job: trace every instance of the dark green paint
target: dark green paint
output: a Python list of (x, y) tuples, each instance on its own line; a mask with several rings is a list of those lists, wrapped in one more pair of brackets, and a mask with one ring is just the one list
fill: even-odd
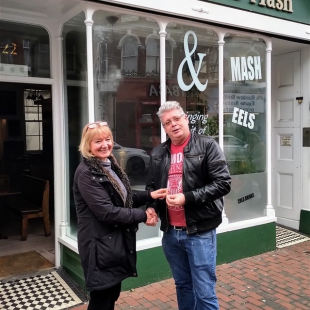
[(205, 2), (215, 3), (221, 5), (237, 8), (244, 10), (262, 14), (282, 19), (284, 19), (300, 23), (310, 24), (310, 0), (292, 0), (293, 11), (292, 13), (284, 11), (280, 11), (276, 9), (270, 8), (266, 6), (259, 6), (260, 0), (256, 0), (256, 4), (250, 3), (250, 0), (199, 0)]
[[(218, 250), (217, 259), (217, 264), (228, 263), (242, 258), (249, 257), (271, 251), (276, 250), (276, 230), (275, 223), (268, 223), (270, 224), (261, 225), (243, 229), (222, 233), (217, 235)], [(165, 258), (161, 246), (147, 250), (139, 251), (137, 265), (139, 277), (135, 278), (129, 278), (122, 282), (122, 290), (127, 290), (163, 280), (171, 277), (170, 268)], [(62, 245), (62, 257), (61, 262), (62, 266), (75, 281), (82, 287), (84, 287), (83, 274), (78, 254), (63, 246)]]
[(147, 285), (151, 283), (157, 282), (172, 277), (169, 266), (166, 260), (163, 252), (162, 247), (158, 247), (150, 249), (141, 251), (138, 252), (137, 264), (138, 272), (138, 278), (127, 278), (122, 284), (122, 290), (129, 290), (129, 289)]
[(217, 264), (227, 263), (247, 257), (258, 255), (267, 252), (272, 251), (276, 249), (276, 226), (274, 222), (268, 224), (251, 227), (239, 230), (231, 231), (226, 233), (222, 233), (217, 235), (218, 250), (217, 257)]
[(83, 288), (84, 288), (84, 277), (79, 255), (74, 252), (68, 248), (62, 245), (61, 246), (61, 265), (66, 272), (71, 276), (73, 280)]
[[(310, 210), (301, 210), (300, 218), (300, 222), (299, 231), (304, 234), (310, 235)], [(310, 6), (310, 1), (309, 4)]]

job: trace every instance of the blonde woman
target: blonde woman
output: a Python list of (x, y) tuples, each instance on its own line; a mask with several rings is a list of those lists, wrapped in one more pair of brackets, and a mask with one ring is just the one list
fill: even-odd
[(136, 262), (136, 234), (138, 227), (138, 223), (144, 222), (150, 226), (155, 226), (157, 222), (156, 213), (151, 209), (145, 210), (137, 208), (154, 199), (163, 199), (166, 194), (166, 189), (161, 189), (153, 192), (143, 191), (133, 192), (126, 174), (120, 167), (112, 154), (113, 146), (113, 138), (111, 130), (106, 122), (95, 122), (85, 126), (83, 130), (79, 149), (83, 158), (75, 173), (73, 186), (73, 190), (78, 222), (78, 230), (77, 234), (79, 254), (84, 272), (86, 287), (90, 294), (88, 310), (114, 310), (115, 302), (119, 296), (121, 289), (121, 283), (126, 277), (137, 277)]

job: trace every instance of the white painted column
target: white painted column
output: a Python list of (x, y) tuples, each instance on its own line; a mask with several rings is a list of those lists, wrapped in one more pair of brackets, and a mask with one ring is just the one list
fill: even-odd
[[(161, 30), (159, 31), (160, 39), (160, 92), (161, 106), (165, 101), (166, 103), (166, 64), (165, 55), (166, 37), (167, 33), (164, 29), (166, 28), (166, 24), (160, 26)], [(161, 142), (167, 141), (166, 140), (166, 134), (163, 127), (161, 125)]]
[[(224, 131), (223, 126), (224, 122), (224, 118), (223, 114), (224, 108), (223, 97), (224, 87), (223, 82), (224, 84), (224, 60), (223, 62), (224, 54), (224, 46), (225, 42), (224, 39), (225, 33), (218, 33), (219, 39), (218, 43), (219, 49), (219, 65), (218, 63), (219, 69), (219, 144), (223, 151), (224, 150), (223, 141), (223, 137)], [(222, 225), (226, 225), (230, 222), (229, 221), (225, 212), (225, 203), (224, 206), (222, 213)], [(225, 196), (224, 199), (225, 201)]]
[(63, 45), (62, 47), (63, 38), (59, 36), (52, 40), (52, 45), (53, 73), (56, 78), (55, 83), (52, 89), (52, 93), (53, 101), (52, 99), (53, 121), (53, 138), (54, 160), (54, 188), (55, 196), (54, 200), (55, 218), (55, 264), (56, 268), (60, 266), (60, 246), (57, 239), (66, 235), (68, 223), (67, 220), (67, 206), (66, 199), (67, 195), (66, 176), (67, 169), (66, 164), (66, 159), (63, 152), (65, 148), (65, 139), (64, 96), (63, 67)]
[(272, 164), (271, 149), (272, 149), (271, 145), (272, 141), (271, 110), (271, 58), (272, 44), (270, 39), (266, 39), (267, 46), (266, 51), (266, 145), (267, 143), (266, 154), (267, 184), (267, 205), (265, 211), (265, 215), (269, 217), (275, 217), (275, 211), (272, 205)]
[(86, 19), (84, 22), (86, 26), (87, 58), (87, 75), (88, 97), (88, 110), (89, 122), (94, 122), (95, 120), (95, 116), (94, 95), (94, 84), (93, 63), (93, 46), (92, 29), (93, 23), (94, 23), (92, 19), (93, 11), (91, 10), (87, 10), (86, 13)]

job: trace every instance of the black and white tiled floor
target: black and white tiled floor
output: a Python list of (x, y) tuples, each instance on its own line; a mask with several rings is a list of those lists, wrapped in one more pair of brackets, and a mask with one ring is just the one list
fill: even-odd
[(290, 229), (287, 229), (281, 226), (277, 225), (276, 228), (276, 247), (278, 248), (282, 248), (295, 244), (309, 240), (310, 240), (310, 238), (304, 235), (294, 231)]
[(67, 309), (83, 302), (55, 270), (45, 275), (38, 275), (26, 278), (0, 283), (0, 309), (7, 310), (56, 310)]

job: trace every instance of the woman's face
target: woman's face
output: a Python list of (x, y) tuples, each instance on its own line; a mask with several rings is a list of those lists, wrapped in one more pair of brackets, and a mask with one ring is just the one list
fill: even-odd
[(110, 155), (113, 149), (113, 144), (112, 140), (110, 136), (95, 136), (93, 140), (91, 141), (90, 146), (90, 152), (96, 157), (102, 161), (106, 161), (106, 160)]

